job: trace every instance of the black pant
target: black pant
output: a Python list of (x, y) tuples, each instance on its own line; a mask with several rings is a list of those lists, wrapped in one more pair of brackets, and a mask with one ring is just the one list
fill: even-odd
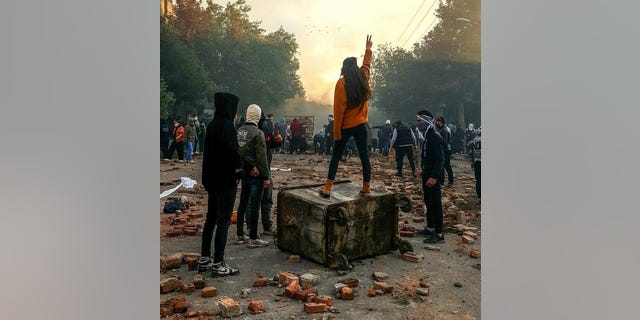
[(330, 136), (326, 138), (325, 149), (325, 154), (327, 155), (331, 154), (334, 143), (333, 138), (333, 136)]
[(341, 130), (341, 139), (335, 142), (335, 148), (330, 163), (328, 175), (328, 179), (335, 180), (339, 162), (349, 138), (353, 136), (356, 143), (363, 170), (363, 178), (364, 182), (370, 182), (371, 178), (371, 167), (367, 147), (367, 132), (365, 124), (362, 124), (355, 127)]
[(444, 153), (444, 168), (447, 173), (448, 177), (448, 181), (451, 185), (453, 182), (453, 173), (451, 165), (451, 151), (449, 150), (445, 150)]
[(236, 196), (236, 186), (226, 190), (208, 192), (208, 209), (202, 235), (201, 257), (211, 257), (211, 244), (215, 227), (217, 226), (217, 231), (215, 235), (214, 256), (214, 263), (223, 262), (225, 250), (227, 240), (228, 230)]
[(264, 189), (261, 200), (261, 219), (264, 231), (270, 230), (272, 226), (272, 222), (270, 217), (273, 204), (273, 200), (272, 196), (273, 190), (273, 182), (271, 178), (269, 188)]
[(168, 159), (168, 154), (169, 140), (167, 139), (161, 139), (160, 144), (161, 151), (163, 156), (163, 158)]
[(257, 239), (257, 235), (259, 214), (264, 187), (263, 186), (264, 182), (260, 179), (242, 179), (240, 200), (237, 215), (237, 236), (240, 237), (244, 235), (244, 228), (243, 226), (246, 213), (247, 223), (249, 231), (249, 237), (254, 240)]
[(184, 142), (176, 142), (174, 140), (170, 147), (168, 152), (169, 158), (170, 160), (173, 156), (173, 152), (177, 149), (178, 157), (179, 160), (183, 160), (184, 154)]
[(439, 182), (430, 187), (426, 186), (427, 177), (423, 176), (422, 181), (423, 190), (424, 196), (424, 201), (427, 207), (426, 219), (428, 228), (435, 228), (435, 233), (442, 234), (443, 218), (443, 214), (441, 196), (441, 190)]
[(477, 161), (475, 162), (474, 163), (474, 172), (476, 183), (476, 191), (478, 198), (480, 198), (481, 192), (481, 162)]
[(397, 173), (401, 175), (402, 174), (403, 162), (405, 156), (409, 159), (409, 163), (413, 173), (415, 174), (416, 171), (415, 166), (413, 154), (413, 147), (411, 146), (401, 146), (403, 147), (398, 147), (395, 149), (397, 166)]

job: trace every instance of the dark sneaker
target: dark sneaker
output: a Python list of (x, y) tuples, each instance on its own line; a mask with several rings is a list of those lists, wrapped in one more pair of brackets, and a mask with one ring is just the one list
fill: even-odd
[(402, 177), (402, 174), (400, 173), (396, 173), (395, 176), (400, 177)]
[(434, 232), (429, 230), (426, 228), (423, 229), (415, 232), (416, 236), (417, 235), (428, 237), (432, 236), (434, 233)]
[(221, 277), (239, 274), (239, 270), (230, 267), (226, 265), (225, 261), (213, 264), (212, 271), (211, 275), (213, 276), (211, 277)]
[(448, 187), (450, 188), (453, 187), (453, 183), (454, 182), (450, 181), (447, 186)]
[(439, 235), (434, 233), (433, 235), (423, 240), (424, 243), (435, 244), (439, 243), (443, 243), (445, 242), (444, 235)]
[(275, 228), (272, 227), (267, 230), (263, 232), (263, 235), (275, 236), (276, 235), (276, 231)]
[(206, 272), (207, 271), (212, 269), (214, 265), (213, 261), (208, 257), (200, 257), (199, 261), (198, 262), (198, 273)]
[(412, 177), (416, 178), (417, 176), (416, 172), (412, 172)]

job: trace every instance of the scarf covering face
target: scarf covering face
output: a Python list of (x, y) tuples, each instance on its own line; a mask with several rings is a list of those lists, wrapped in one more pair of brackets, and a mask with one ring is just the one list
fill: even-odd
[(249, 122), (254, 124), (257, 126), (260, 120), (261, 115), (262, 113), (261, 109), (258, 105), (254, 104), (252, 104), (248, 106), (246, 114), (246, 118), (245, 122)]
[(434, 127), (433, 118), (426, 115), (417, 115), (417, 123), (418, 129), (422, 132), (424, 132), (426, 137), (426, 132), (430, 129)]

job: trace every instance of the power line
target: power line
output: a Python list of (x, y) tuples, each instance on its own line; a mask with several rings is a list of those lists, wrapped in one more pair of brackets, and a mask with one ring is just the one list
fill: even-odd
[(422, 7), (423, 7), (426, 2), (426, 0), (423, 0), (422, 4), (421, 5), (418, 9), (414, 14), (410, 21), (402, 32), (401, 34), (396, 41), (394, 45), (394, 46), (397, 45), (397, 44), (400, 39), (404, 34), (415, 18), (419, 12)]
[(438, 19), (434, 19), (423, 34), (418, 40), (419, 42), (419, 40), (424, 38), (427, 34), (430, 31), (431, 27), (435, 21), (439, 20)]
[(439, 0), (434, 0), (432, 4), (427, 11), (421, 20), (416, 26), (412, 32), (402, 45), (402, 47), (404, 47), (414, 33), (424, 20), (429, 14), (429, 13), (435, 4)]

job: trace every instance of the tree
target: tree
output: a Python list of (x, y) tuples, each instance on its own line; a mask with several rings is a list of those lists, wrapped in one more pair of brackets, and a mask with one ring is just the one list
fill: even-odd
[(166, 118), (169, 114), (169, 108), (173, 105), (175, 101), (173, 92), (167, 90), (167, 86), (161, 74), (160, 81), (160, 114), (161, 118)]

